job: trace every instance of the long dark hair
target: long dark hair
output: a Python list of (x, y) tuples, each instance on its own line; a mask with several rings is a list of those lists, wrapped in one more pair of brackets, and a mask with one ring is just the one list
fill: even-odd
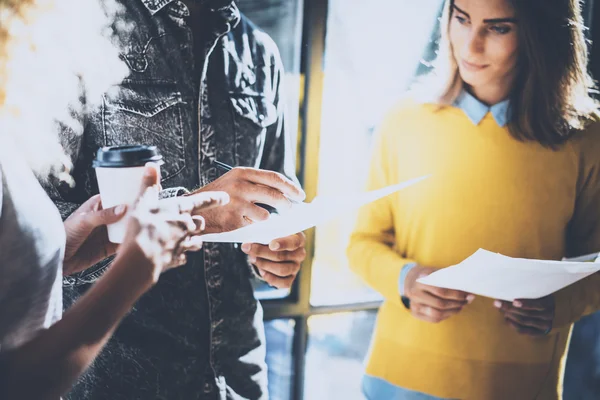
[[(590, 96), (596, 86), (587, 71), (588, 59), (584, 27), (580, 2), (576, 0), (509, 0), (514, 8), (519, 25), (517, 73), (510, 96), (511, 116), (508, 126), (512, 136), (521, 141), (535, 141), (546, 146), (555, 147), (561, 144), (575, 132), (584, 129), (588, 122), (597, 118), (597, 102)], [(443, 11), (440, 47), (433, 74), (438, 88), (435, 100), (441, 105), (451, 105), (463, 89), (463, 83), (452, 53), (448, 30), (453, 11), (454, 0), (447, 0)]]

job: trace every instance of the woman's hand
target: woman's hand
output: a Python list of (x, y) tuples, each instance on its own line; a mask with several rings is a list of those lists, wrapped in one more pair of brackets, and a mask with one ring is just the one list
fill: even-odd
[(117, 252), (118, 245), (110, 242), (108, 238), (106, 225), (117, 222), (125, 216), (127, 209), (125, 205), (102, 210), (100, 195), (95, 195), (87, 201), (65, 220), (64, 225), (66, 233), (66, 244), (63, 268), (63, 275), (70, 275), (84, 270)]
[(505, 321), (518, 333), (535, 337), (545, 336), (552, 330), (555, 313), (555, 301), (554, 296), (550, 295), (539, 299), (521, 299), (510, 302), (496, 300), (493, 305), (500, 310), (504, 315)]
[(413, 316), (421, 320), (433, 323), (438, 323), (459, 313), (463, 308), (474, 300), (475, 296), (471, 294), (460, 291), (430, 286), (417, 282), (418, 279), (429, 275), (436, 269), (418, 266), (409, 271), (405, 281), (404, 293), (410, 300), (410, 310)]
[(153, 166), (147, 166), (142, 185), (139, 198), (131, 213), (129, 218), (126, 236), (121, 248), (120, 253), (127, 251), (140, 252), (151, 267), (152, 280), (156, 281), (161, 273), (169, 269), (186, 263), (186, 251), (198, 251), (202, 245), (200, 234), (205, 229), (205, 223), (203, 218), (196, 213), (229, 203), (229, 196), (224, 192), (200, 192), (187, 196), (158, 200), (159, 183), (158, 172)]

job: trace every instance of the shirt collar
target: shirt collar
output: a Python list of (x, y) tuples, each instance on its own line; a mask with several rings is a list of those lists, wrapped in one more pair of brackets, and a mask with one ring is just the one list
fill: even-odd
[(174, 1), (176, 0), (141, 0), (141, 1), (144, 5), (150, 12), (153, 16), (155, 14), (163, 8)]
[[(154, 15), (166, 6), (176, 1), (177, 0), (141, 0), (141, 1), (151, 14)], [(226, 5), (231, 5), (232, 1), (230, 0), (202, 0), (203, 2), (208, 4), (210, 8), (214, 10), (222, 8), (228, 6)]]
[(454, 103), (454, 106), (458, 107), (466, 114), (473, 124), (478, 125), (489, 111), (492, 115), (498, 126), (502, 127), (506, 126), (509, 118), (510, 108), (508, 99), (500, 102), (490, 107), (481, 102), (469, 93), (463, 90), (463, 91), (457, 98)]

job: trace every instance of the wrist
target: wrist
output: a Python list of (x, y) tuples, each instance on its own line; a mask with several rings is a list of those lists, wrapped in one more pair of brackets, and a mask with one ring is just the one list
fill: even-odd
[(117, 270), (121, 277), (137, 288), (145, 292), (154, 286), (158, 281), (160, 273), (160, 269), (156, 267), (152, 261), (147, 257), (137, 243), (133, 242), (127, 244), (121, 248), (114, 261), (111, 270)]
[(406, 283), (409, 277), (410, 272), (417, 266), (417, 262), (409, 262), (404, 265), (401, 270), (398, 283), (398, 290), (401, 297), (409, 297), (408, 291), (406, 289)]

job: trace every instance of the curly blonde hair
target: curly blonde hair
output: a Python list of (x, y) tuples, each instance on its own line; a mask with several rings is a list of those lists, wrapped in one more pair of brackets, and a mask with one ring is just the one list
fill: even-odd
[(22, 157), (40, 178), (46, 178), (51, 174), (59, 175), (70, 170), (71, 163), (60, 144), (58, 127), (62, 124), (72, 127), (76, 132), (82, 132), (82, 121), (74, 116), (73, 107), (81, 106), (81, 98), (85, 94), (86, 108), (98, 103), (108, 87), (121, 81), (128, 71), (119, 59), (118, 49), (111, 41), (112, 26), (117, 17), (118, 7), (110, 0), (0, 0), (0, 140), (10, 140), (16, 144)]
[(10, 41), (15, 37), (10, 35), (10, 29), (14, 21), (18, 18), (24, 21), (28, 18), (24, 15), (27, 10), (31, 10), (30, 6), (34, 0), (0, 0), (0, 107), (4, 104), (4, 100), (6, 96), (5, 87), (5, 83), (7, 79), (6, 72), (7, 50), (10, 46)]

